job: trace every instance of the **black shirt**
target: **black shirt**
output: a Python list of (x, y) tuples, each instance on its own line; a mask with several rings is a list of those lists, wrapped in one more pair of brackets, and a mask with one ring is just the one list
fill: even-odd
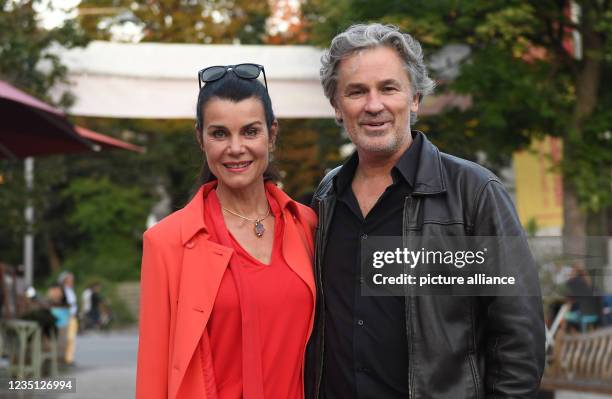
[(330, 228), (323, 264), (323, 286), (326, 310), (323, 388), (323, 399), (363, 398), (406, 398), (408, 394), (408, 354), (404, 297), (385, 297), (361, 296), (360, 242), (365, 235), (380, 236), (401, 236), (404, 198), (412, 192), (422, 143), (421, 137), (413, 135), (414, 141), (391, 171), (393, 182), (384, 192), (364, 220), (351, 185), (358, 163), (358, 157), (355, 152), (340, 170), (333, 183), (338, 198)]

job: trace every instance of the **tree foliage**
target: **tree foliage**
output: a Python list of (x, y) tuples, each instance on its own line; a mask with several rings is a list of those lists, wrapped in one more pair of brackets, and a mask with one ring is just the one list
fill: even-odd
[(92, 38), (107, 40), (117, 36), (117, 31), (131, 27), (135, 31), (141, 31), (142, 41), (184, 43), (230, 43), (255, 44), (265, 41), (265, 23), (269, 13), (268, 1), (262, 0), (251, 1), (247, 0), (198, 1), (190, 0), (169, 1), (165, 0), (146, 1), (142, 0), (83, 0), (79, 7), (81, 24)]
[[(57, 84), (66, 82), (67, 70), (58, 57), (52, 50), (52, 45), (59, 45), (69, 48), (86, 45), (87, 39), (74, 21), (69, 20), (61, 27), (49, 30), (41, 28), (38, 23), (35, 5), (40, 4), (41, 0), (0, 0), (0, 79), (8, 81), (31, 94), (50, 102), (53, 101), (48, 94), (51, 87)], [(73, 100), (66, 91), (56, 105), (69, 106)]]
[(125, 187), (112, 182), (108, 177), (97, 178), (74, 178), (62, 192), (62, 198), (73, 208), (68, 212), (66, 222), (79, 243), (78, 247), (73, 248), (66, 259), (65, 266), (73, 270), (79, 270), (84, 274), (95, 274), (116, 280), (139, 278), (139, 250), (138, 245), (144, 226), (150, 203), (144, 200), (140, 187)]

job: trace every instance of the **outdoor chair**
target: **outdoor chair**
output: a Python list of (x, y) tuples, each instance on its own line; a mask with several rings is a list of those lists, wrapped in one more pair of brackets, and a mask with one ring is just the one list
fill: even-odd
[(9, 375), (19, 379), (23, 379), (27, 377), (37, 378), (41, 378), (45, 361), (50, 361), (49, 374), (54, 377), (58, 374), (57, 357), (57, 341), (54, 333), (49, 337), (44, 338), (40, 327), (37, 322), (14, 319), (3, 321), (1, 327), (5, 339), (4, 344), (10, 363), (8, 370)]

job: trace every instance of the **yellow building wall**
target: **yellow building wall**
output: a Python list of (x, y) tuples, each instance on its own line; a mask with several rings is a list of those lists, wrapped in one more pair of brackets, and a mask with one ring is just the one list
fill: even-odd
[(551, 169), (560, 162), (562, 155), (562, 141), (558, 138), (547, 136), (541, 140), (534, 140), (528, 150), (518, 151), (513, 154), (516, 190), (516, 201), (517, 209), (521, 223), (525, 226), (530, 219), (535, 219), (539, 228), (561, 228), (563, 224), (563, 208), (562, 204), (563, 190), (561, 175)]

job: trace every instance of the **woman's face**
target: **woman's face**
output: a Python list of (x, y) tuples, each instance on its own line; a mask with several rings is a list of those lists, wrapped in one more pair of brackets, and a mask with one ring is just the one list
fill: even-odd
[(263, 175), (268, 165), (268, 154), (273, 148), (277, 132), (277, 124), (275, 120), (269, 132), (266, 123), (265, 112), (261, 100), (255, 97), (251, 97), (238, 102), (218, 98), (214, 98), (207, 102), (202, 110), (203, 122), (201, 145), (206, 157), (210, 170), (218, 179), (219, 186), (224, 185), (231, 189), (247, 189), (263, 182)]

